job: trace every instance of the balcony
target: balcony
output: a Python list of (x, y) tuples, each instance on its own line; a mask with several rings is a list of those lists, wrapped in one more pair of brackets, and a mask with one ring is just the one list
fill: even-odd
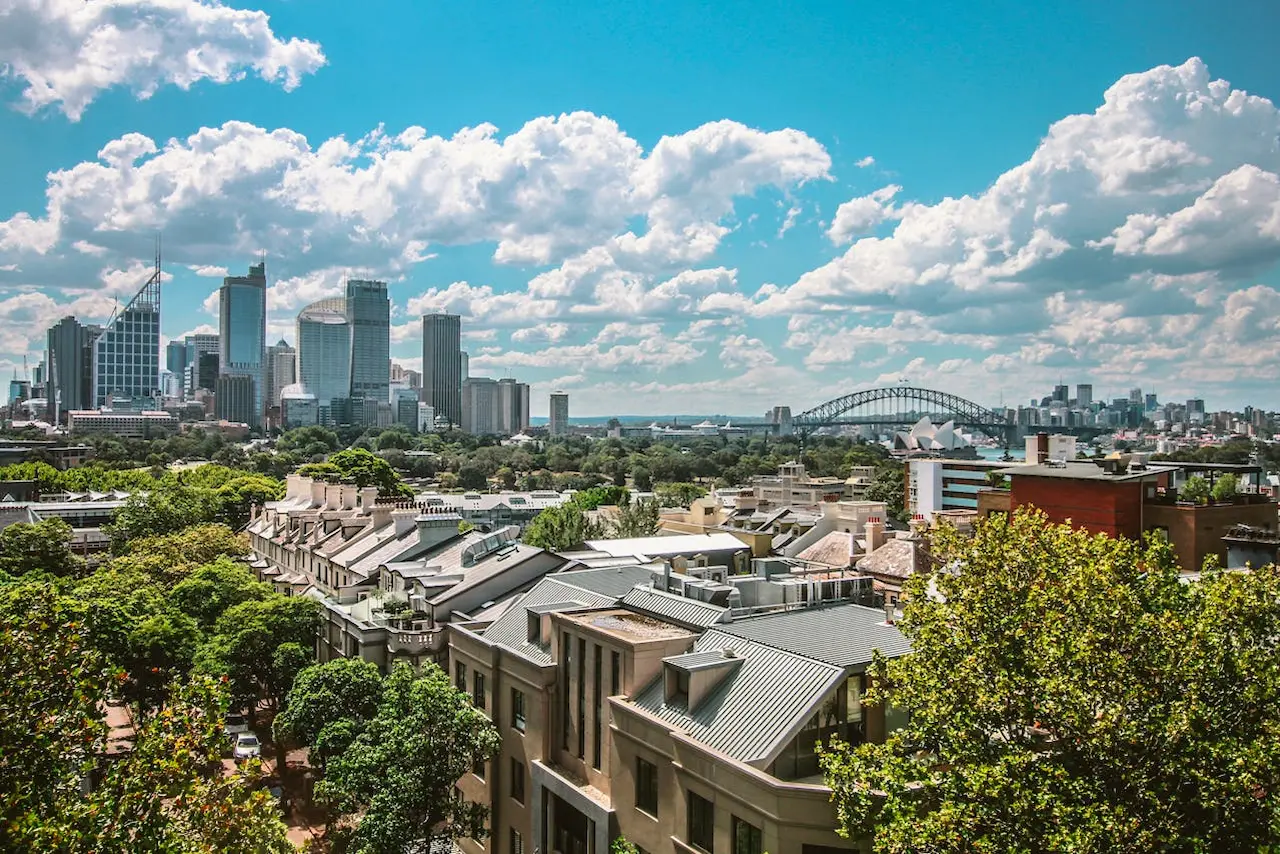
[(435, 641), (440, 640), (442, 635), (442, 629), (422, 631), (404, 631), (388, 628), (387, 649), (390, 654), (409, 655), (416, 655), (432, 651)]

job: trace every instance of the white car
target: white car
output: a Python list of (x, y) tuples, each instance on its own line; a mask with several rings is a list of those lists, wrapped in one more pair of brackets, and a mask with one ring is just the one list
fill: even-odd
[(236, 761), (259, 757), (260, 753), (260, 743), (256, 735), (245, 732), (237, 734), (233, 755)]
[(244, 715), (234, 713), (226, 715), (224, 722), (224, 734), (234, 741), (237, 735), (244, 733), (249, 731), (248, 721)]

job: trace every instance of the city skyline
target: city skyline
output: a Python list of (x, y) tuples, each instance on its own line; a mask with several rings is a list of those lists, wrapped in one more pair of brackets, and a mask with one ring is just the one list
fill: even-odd
[[(991, 405), (1030, 400), (1063, 376), (1093, 383), (1100, 400), (1140, 385), (1171, 399), (1205, 397), (1211, 408), (1280, 407), (1273, 390), (1280, 340), (1280, 146), (1280, 62), (1262, 34), (1276, 31), (1280, 12), (1264, 7), (1223, 20), (1185, 4), (1139, 3), (1049, 11), (1002, 4), (985, 16), (936, 9), (909, 20), (885, 7), (811, 7), (775, 19), (762, 10), (731, 27), (700, 10), (658, 3), (639, 17), (615, 9), (573, 22), (512, 7), (495, 33), (477, 14), (392, 3), (364, 16), (342, 5), (239, 1), (211, 12), (212, 31), (194, 25), (194, 4), (173, 4), (164, 18), (173, 67), (138, 62), (133, 40), (121, 38), (114, 76), (58, 72), (62, 43), (37, 41), (8, 53), (0, 137), (10, 141), (0, 216), (0, 310), (12, 321), (0, 336), (0, 371), (39, 361), (47, 330), (65, 315), (100, 324), (145, 282), (154, 234), (165, 234), (163, 341), (216, 330), (219, 280), (263, 252), (272, 266), (265, 341), (290, 340), (298, 311), (359, 278), (388, 282), (391, 360), (420, 369), (422, 313), (461, 314), (472, 375), (528, 381), (537, 418), (555, 389), (572, 393), (575, 417), (705, 410), (749, 414), (786, 404), (797, 412), (849, 391), (906, 380)], [(36, 32), (88, 33), (52, 8), (30, 12)], [(211, 32), (218, 32), (224, 65), (182, 68)], [(399, 60), (411, 44), (425, 61), (408, 70)], [(553, 61), (535, 47), (545, 40), (562, 45)]]

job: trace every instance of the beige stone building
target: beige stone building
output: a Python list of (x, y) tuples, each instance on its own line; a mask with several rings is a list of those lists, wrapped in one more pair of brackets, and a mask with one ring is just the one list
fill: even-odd
[(866, 670), (875, 648), (890, 657), (907, 653), (908, 644), (882, 611), (850, 604), (869, 579), (748, 575), (726, 579), (735, 592), (724, 598), (662, 565), (618, 565), (549, 574), (493, 619), (449, 624), (450, 674), (497, 725), (502, 738), (499, 756), (458, 782), (462, 795), (490, 806), (489, 838), (459, 841), (465, 854), (603, 854), (620, 834), (649, 854), (827, 854), (858, 847), (835, 833), (836, 815), (818, 768), (815, 744), (836, 737), (853, 742), (882, 739), (894, 715), (862, 703)]

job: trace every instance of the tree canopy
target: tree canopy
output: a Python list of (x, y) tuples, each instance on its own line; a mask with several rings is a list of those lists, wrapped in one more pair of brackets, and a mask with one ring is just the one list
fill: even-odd
[(72, 552), (71, 546), (72, 528), (64, 521), (56, 517), (32, 523), (14, 523), (0, 530), (0, 572), (13, 576), (21, 576), (34, 572), (46, 572), (52, 575), (64, 577), (80, 575), (84, 569), (84, 561)]
[(499, 735), (486, 716), (472, 706), (466, 694), (455, 689), (445, 673), (437, 666), (426, 665), (419, 676), (405, 663), (397, 663), (386, 678), (377, 711), (346, 749), (327, 763), (325, 778), (317, 785), (317, 797), (329, 803), (344, 819), (350, 851), (362, 854), (403, 854), (429, 839), (485, 838), (487, 807), (465, 801), (456, 792), (454, 784), (478, 762), (490, 759), (498, 751)]
[(913, 644), (910, 656), (874, 664), (867, 702), (892, 704), (908, 721), (883, 743), (828, 750), (822, 760), (845, 833), (873, 838), (876, 851), (1254, 851), (1280, 843), (1280, 724), (1280, 572), (1273, 566), (1250, 573), (1208, 572), (1200, 582), (1182, 582), (1169, 545), (1154, 538), (1140, 544), (1052, 525), (1042, 513), (1020, 509), (1010, 520), (992, 516), (970, 540), (944, 527), (931, 545), (939, 572), (910, 579), (900, 628)]

